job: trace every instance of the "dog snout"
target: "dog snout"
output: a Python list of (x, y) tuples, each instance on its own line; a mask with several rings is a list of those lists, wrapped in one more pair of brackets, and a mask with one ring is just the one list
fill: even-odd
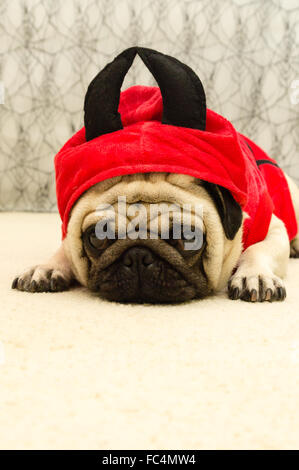
[(150, 249), (143, 247), (132, 247), (123, 254), (122, 261), (124, 265), (132, 270), (136, 270), (140, 268), (146, 268), (150, 266), (154, 263), (154, 256)]
[(120, 257), (102, 273), (101, 282), (96, 282), (94, 290), (100, 291), (101, 296), (109, 300), (121, 302), (144, 303), (165, 303), (180, 302), (194, 298), (196, 295), (195, 287), (188, 280), (184, 278), (183, 274), (153, 250), (146, 246), (132, 246), (122, 253)]

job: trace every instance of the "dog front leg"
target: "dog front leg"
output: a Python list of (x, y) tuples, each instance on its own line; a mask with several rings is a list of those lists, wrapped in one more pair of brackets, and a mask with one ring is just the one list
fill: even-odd
[(66, 257), (63, 242), (60, 247), (50, 259), (47, 263), (35, 266), (28, 269), (14, 279), (12, 286), (13, 289), (30, 292), (57, 292), (67, 290), (74, 279), (74, 276), (69, 261)]
[(250, 302), (284, 300), (286, 296), (286, 291), (283, 282), (281, 278), (285, 276), (290, 252), (290, 244), (286, 229), (282, 221), (273, 215), (271, 221), (268, 233), (266, 237), (263, 241), (251, 246), (244, 251), (240, 258), (236, 271), (231, 277), (228, 284), (228, 290), (229, 298), (233, 300), (239, 299)]

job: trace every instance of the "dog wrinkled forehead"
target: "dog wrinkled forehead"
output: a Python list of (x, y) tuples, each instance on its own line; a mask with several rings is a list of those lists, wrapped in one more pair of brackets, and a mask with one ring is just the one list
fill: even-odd
[[(95, 224), (102, 219), (113, 221), (117, 226), (121, 223), (129, 224), (134, 219), (139, 216), (141, 223), (148, 223), (156, 220), (159, 227), (164, 220), (168, 220), (172, 222), (177, 222), (189, 219), (194, 223), (203, 219), (203, 206), (199, 201), (198, 196), (204, 194), (204, 190), (199, 186), (196, 179), (185, 175), (151, 173), (131, 175), (115, 178), (101, 183), (90, 189), (83, 206), (86, 213), (82, 222), (82, 231), (86, 230), (91, 224)], [(88, 198), (91, 204), (86, 208)]]
[(168, 201), (167, 192), (165, 192), (165, 201), (161, 202), (154, 201), (149, 203), (150, 196), (145, 197), (141, 194), (138, 195), (138, 199), (127, 197), (127, 195), (119, 195), (114, 203), (99, 203), (94, 212), (87, 214), (83, 221), (82, 228), (83, 233), (92, 224), (96, 226), (96, 233), (99, 238), (103, 238), (103, 231), (106, 225), (114, 233), (118, 233), (118, 238), (123, 237), (122, 233), (129, 235), (131, 230), (135, 231), (149, 233), (152, 238), (163, 235), (161, 234), (170, 227), (177, 228), (181, 226), (186, 229), (187, 225), (199, 227), (203, 230), (203, 214), (204, 208), (202, 204), (198, 202), (194, 203), (187, 202), (181, 203)]

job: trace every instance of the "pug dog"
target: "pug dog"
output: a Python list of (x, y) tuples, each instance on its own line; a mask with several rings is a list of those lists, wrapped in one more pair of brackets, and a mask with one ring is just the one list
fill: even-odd
[[(76, 282), (88, 288), (102, 298), (111, 301), (137, 303), (174, 303), (200, 299), (227, 288), (229, 299), (252, 302), (281, 301), (287, 297), (283, 279), (286, 273), (289, 257), (299, 257), (299, 237), (296, 230), (299, 217), (299, 190), (293, 181), (253, 143), (236, 132), (230, 123), (206, 108), (204, 91), (200, 80), (190, 68), (173, 58), (149, 49), (135, 47), (126, 50), (100, 72), (90, 84), (85, 99), (85, 126), (60, 151), (55, 160), (58, 204), (63, 223), (63, 241), (57, 252), (45, 263), (32, 267), (14, 279), (12, 288), (28, 292), (59, 292), (68, 289)], [(121, 94), (119, 88), (137, 52), (153, 74), (159, 87), (132, 87)], [(185, 232), (181, 209), (188, 207), (190, 230)], [(156, 230), (148, 236), (154, 218)], [(280, 183), (282, 188), (281, 194), (276, 191)], [(250, 180), (255, 190), (248, 189)], [(166, 236), (161, 236), (166, 223)]]

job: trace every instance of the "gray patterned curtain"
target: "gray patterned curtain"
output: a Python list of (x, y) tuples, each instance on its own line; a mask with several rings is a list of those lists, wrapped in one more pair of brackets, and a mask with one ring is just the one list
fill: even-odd
[[(232, 121), (239, 131), (244, 133), (261, 145), (291, 175), (299, 181), (299, 94), (295, 88), (299, 78), (299, 0), (0, 0), (0, 141), (0, 209), (5, 210), (30, 210), (39, 211), (56, 210), (53, 157), (62, 145), (83, 123), (82, 105), (87, 85), (99, 69), (125, 48), (135, 45), (150, 47), (175, 56), (190, 65), (202, 79), (206, 90), (208, 106)], [(123, 89), (133, 84), (153, 84), (153, 79), (141, 61), (136, 60), (125, 81)]]

